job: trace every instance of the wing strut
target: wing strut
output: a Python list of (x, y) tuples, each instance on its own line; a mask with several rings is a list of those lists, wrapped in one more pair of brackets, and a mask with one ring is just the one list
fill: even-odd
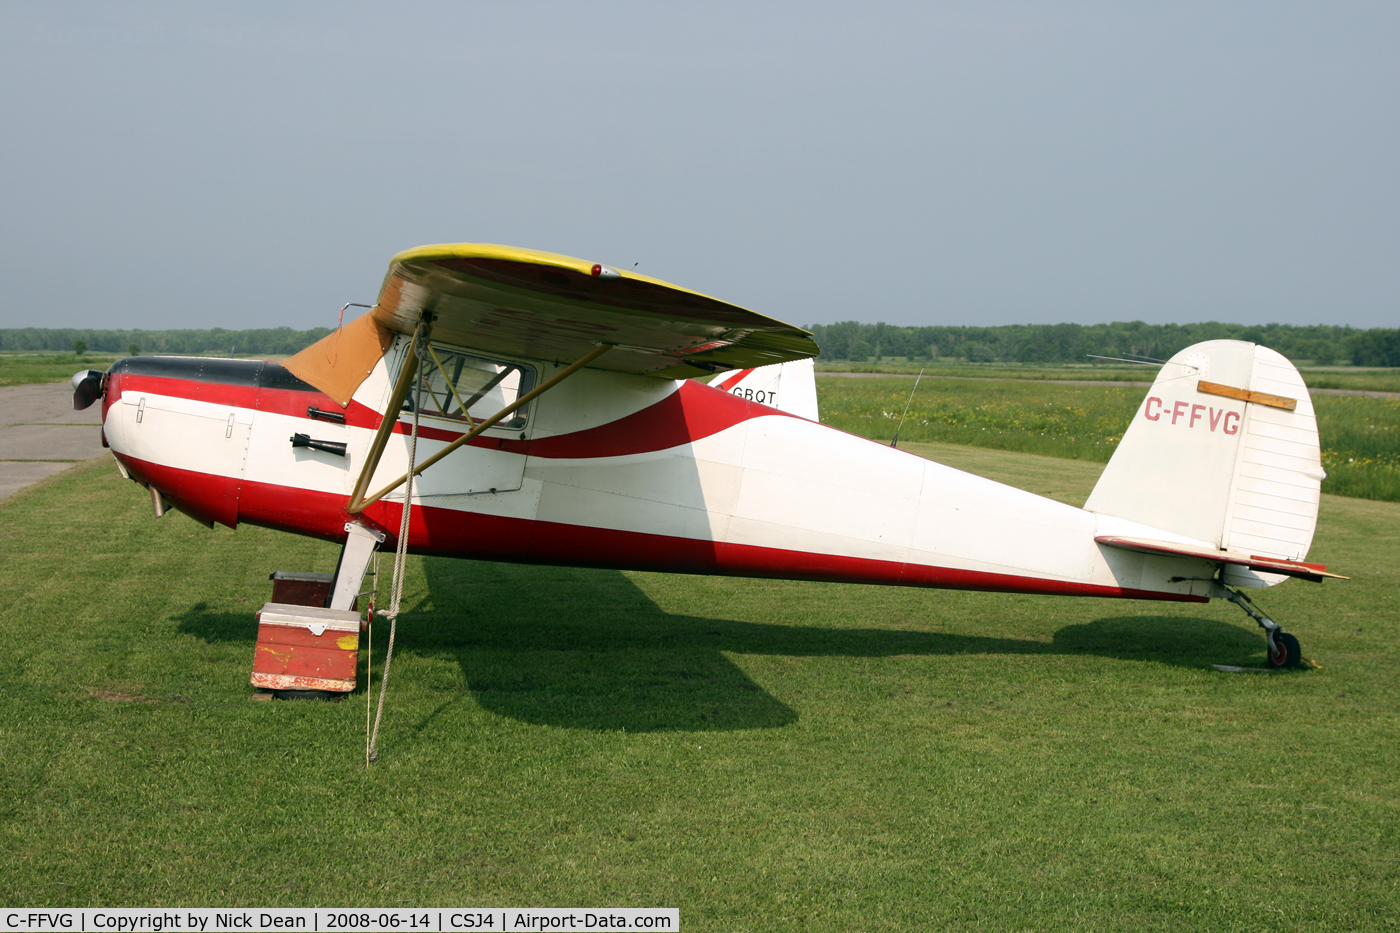
[(421, 338), (426, 340), (431, 332), (431, 323), (422, 320), (415, 329), (401, 369), (377, 432), (372, 442), (363, 467), (355, 485), (347, 510), (351, 514), (359, 513), (368, 503), (363, 498), (389, 439), (398, 421), (398, 415), (409, 392), (418, 369), (417, 341)]
[[(385, 443), (397, 420), (397, 411), (402, 404), (413, 375), (410, 371), (409, 381), (405, 382), (402, 372), (416, 367), (416, 356), (413, 363), (406, 363), (399, 377), (403, 390), (397, 384), (380, 430), (381, 434), (377, 435), (347, 510), (351, 514), (357, 513), (406, 482), (409, 474), (404, 474), (368, 498), (362, 498), (385, 446), (380, 440), (382, 434)], [(470, 431), (453, 441), (437, 453), (416, 466), (412, 472), (417, 475), (476, 437), (515, 411), (539, 396), (611, 349), (611, 344), (601, 344), (561, 371), (496, 414), (476, 424)], [(384, 423), (389, 425), (388, 432), (384, 428)]]

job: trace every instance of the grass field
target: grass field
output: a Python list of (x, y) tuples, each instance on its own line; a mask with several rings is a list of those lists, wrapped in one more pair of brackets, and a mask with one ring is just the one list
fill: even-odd
[(84, 369), (95, 369), (104, 370), (115, 360), (116, 356), (88, 353), (80, 357), (72, 354), (0, 354), (0, 386), (67, 381), (78, 371)]
[[(900, 439), (944, 442), (1102, 462), (1109, 460), (1147, 388), (1059, 385), (1008, 380), (981, 382), (926, 378), (918, 384)], [(1400, 399), (1318, 395), (1314, 399), (1327, 478), (1322, 487), (1327, 493), (1400, 502)], [(862, 436), (887, 441), (893, 436), (914, 386), (909, 379), (831, 378), (817, 378), (822, 422)]]
[[(1124, 365), (1049, 364), (971, 364), (960, 361), (940, 360), (927, 363), (900, 359), (871, 363), (854, 363), (843, 361), (818, 361), (818, 372), (870, 372), (900, 374), (914, 374), (926, 369), (928, 375), (983, 379), (1095, 381), (1133, 381), (1150, 383), (1156, 374), (1156, 367)], [(86, 368), (106, 369), (116, 356), (88, 353), (80, 357), (69, 354), (0, 353), (0, 386), (44, 382), (66, 381), (78, 370)], [(1309, 387), (1390, 391), (1400, 391), (1400, 370), (1345, 367), (1305, 368), (1301, 370)], [(261, 355), (256, 358), (283, 359), (278, 355)]]
[[(878, 362), (856, 362), (818, 359), (817, 373), (862, 372), (913, 375), (923, 372), (928, 376), (955, 378), (1078, 381), (1126, 381), (1152, 383), (1159, 367), (1116, 363), (1027, 364), (1017, 363), (974, 363), (953, 359), (924, 361), (888, 358)], [(1400, 392), (1400, 369), (1342, 366), (1315, 367), (1304, 365), (1299, 368), (1306, 384), (1313, 388)]]
[[(1394, 930), (1400, 902), (1400, 505), (1326, 496), (1313, 558), (1354, 579), (1324, 586), (1290, 582), (1259, 597), (1323, 668), (1277, 675), (1218, 674), (1209, 663), (1260, 664), (1263, 639), (1235, 607), (1048, 598), (412, 560), (379, 764), (363, 769), (364, 694), (342, 703), (249, 703), (254, 611), (268, 596), (271, 569), (329, 570), (333, 546), (249, 527), (211, 532), (176, 514), (154, 521), (146, 497), (99, 460), (0, 501), (0, 632), (0, 901), (7, 905), (678, 905), (686, 930), (1141, 929)], [(1078, 504), (1099, 472), (1094, 463), (916, 441), (914, 451)]]
[[(76, 372), (85, 369), (106, 370), (117, 357), (110, 354), (86, 353), (81, 357), (71, 354), (8, 353), (0, 355), (0, 386), (69, 381)], [(251, 358), (277, 360), (284, 359), (285, 355), (261, 355), (250, 357), (239, 354), (236, 358), (245, 359)]]

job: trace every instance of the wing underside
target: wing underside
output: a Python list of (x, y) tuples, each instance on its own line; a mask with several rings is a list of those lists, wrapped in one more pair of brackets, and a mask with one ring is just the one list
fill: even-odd
[(561, 255), (487, 244), (449, 244), (421, 247), (398, 254), (392, 261), (372, 315), (390, 330), (410, 334), (426, 310), (432, 314), (434, 339), (495, 354), (565, 362), (577, 359), (602, 343), (616, 347), (590, 365), (602, 369), (677, 378), (814, 357), (819, 350), (808, 331), (661, 281)]

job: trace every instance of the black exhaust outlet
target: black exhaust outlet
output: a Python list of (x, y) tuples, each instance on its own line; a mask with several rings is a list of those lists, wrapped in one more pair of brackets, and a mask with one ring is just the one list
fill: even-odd
[(306, 434), (296, 433), (289, 439), (293, 448), (307, 448), (337, 455), (342, 457), (346, 455), (347, 447), (346, 443), (314, 439)]

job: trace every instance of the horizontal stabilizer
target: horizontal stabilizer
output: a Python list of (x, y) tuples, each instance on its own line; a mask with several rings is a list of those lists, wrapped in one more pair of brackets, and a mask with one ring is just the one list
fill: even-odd
[(1298, 561), (1249, 555), (1182, 543), (1132, 537), (1110, 536), (1099, 536), (1094, 539), (1099, 544), (1124, 550), (1153, 554), (1200, 558), (1211, 561), (1243, 566), (1253, 570), (1287, 575), (1319, 582), (1324, 578), (1349, 579), (1348, 577), (1326, 572), (1325, 565)]

